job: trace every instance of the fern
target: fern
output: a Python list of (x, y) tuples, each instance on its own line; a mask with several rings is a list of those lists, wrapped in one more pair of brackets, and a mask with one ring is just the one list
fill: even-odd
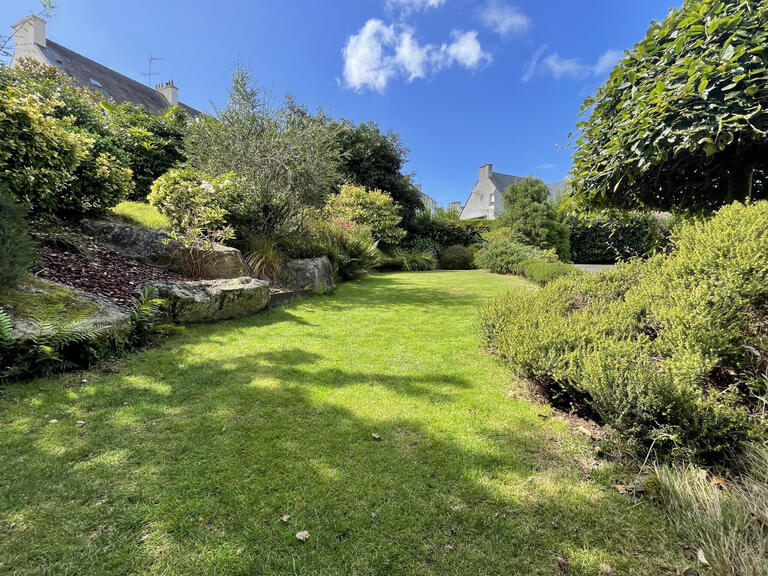
[(8, 314), (4, 310), (0, 309), (0, 346), (5, 345), (9, 345), (14, 343), (14, 339), (12, 335), (12, 323)]

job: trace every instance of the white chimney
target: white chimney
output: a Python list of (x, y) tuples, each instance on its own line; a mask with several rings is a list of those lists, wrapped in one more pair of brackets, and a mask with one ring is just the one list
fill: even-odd
[(17, 50), (20, 48), (30, 48), (34, 45), (46, 47), (46, 21), (38, 16), (31, 15), (12, 25), (14, 42)]
[(478, 172), (479, 176), (479, 180), (486, 180), (490, 179), (493, 173), (493, 164), (485, 164), (479, 168)]
[(174, 84), (173, 80), (156, 85), (156, 90), (162, 94), (166, 99), (170, 106), (175, 106), (179, 104), (179, 90)]

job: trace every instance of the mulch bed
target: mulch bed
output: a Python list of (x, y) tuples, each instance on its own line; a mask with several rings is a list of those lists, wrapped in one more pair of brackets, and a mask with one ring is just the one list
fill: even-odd
[(38, 270), (35, 275), (41, 278), (61, 283), (109, 299), (122, 309), (129, 310), (132, 305), (132, 299), (137, 295), (141, 285), (151, 280), (172, 281), (192, 280), (193, 278), (160, 267), (152, 266), (127, 258), (87, 237), (83, 237), (81, 247), (70, 249), (53, 245), (43, 245), (38, 255)]

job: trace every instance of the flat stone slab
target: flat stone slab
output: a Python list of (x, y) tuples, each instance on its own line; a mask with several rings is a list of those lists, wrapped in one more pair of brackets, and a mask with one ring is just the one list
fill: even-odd
[(326, 293), (331, 291), (335, 288), (333, 268), (327, 256), (316, 258), (291, 260), (286, 264), (286, 268), (281, 285), (284, 287), (294, 291), (301, 292), (306, 291), (318, 294)]
[(251, 271), (239, 250), (222, 245), (216, 245), (212, 251), (204, 251), (200, 249), (187, 249), (179, 242), (172, 239), (164, 232), (117, 222), (94, 220), (84, 220), (82, 224), (85, 231), (99, 240), (111, 246), (118, 252), (130, 258), (169, 268), (191, 276), (209, 279), (233, 279), (251, 275)]
[(156, 287), (160, 297), (168, 301), (167, 313), (171, 320), (180, 323), (205, 323), (248, 316), (263, 310), (268, 306), (270, 297), (269, 283), (247, 276), (238, 278), (229, 279), (171, 282), (152, 282), (148, 284)]

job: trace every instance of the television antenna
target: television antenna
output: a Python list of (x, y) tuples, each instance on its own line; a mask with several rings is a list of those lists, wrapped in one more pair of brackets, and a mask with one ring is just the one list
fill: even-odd
[(148, 73), (142, 74), (148, 78), (148, 85), (151, 89), (153, 87), (152, 82), (152, 78), (155, 74), (154, 75), (152, 71), (153, 63), (157, 61), (162, 61), (167, 58), (161, 57), (155, 57), (151, 54), (148, 59)]

